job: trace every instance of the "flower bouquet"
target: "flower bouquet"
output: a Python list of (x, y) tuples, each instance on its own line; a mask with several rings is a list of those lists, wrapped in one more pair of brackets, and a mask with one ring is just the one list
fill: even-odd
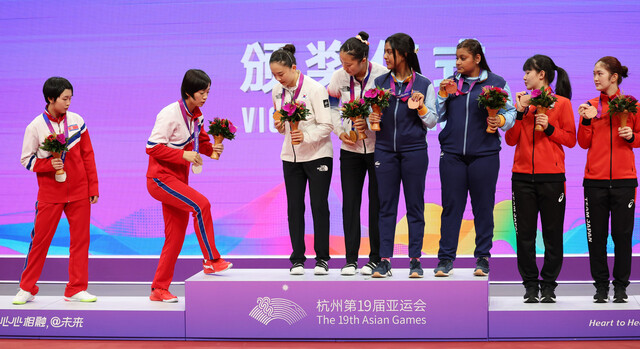
[[(389, 106), (390, 93), (388, 89), (373, 88), (366, 91), (364, 95), (365, 102), (369, 104), (375, 113), (381, 114), (381, 109)], [(371, 123), (371, 131), (380, 131), (380, 126), (378, 122), (374, 122), (376, 123)]]
[[(310, 112), (306, 105), (303, 101), (294, 101), (284, 104), (281, 110), (274, 112), (274, 120), (279, 115), (281, 123), (288, 120), (291, 126), (291, 131), (297, 130), (300, 121), (305, 121)], [(301, 143), (298, 141), (292, 141), (292, 145), (297, 145)]]
[(621, 124), (620, 122), (621, 127), (626, 127), (627, 119), (630, 113), (635, 114), (637, 111), (637, 99), (630, 95), (620, 95), (609, 101), (609, 115), (616, 115), (620, 118)]
[[(64, 134), (59, 134), (53, 133), (46, 137), (40, 149), (50, 152), (54, 158), (58, 159), (62, 158), (64, 152), (68, 151), (67, 144), (67, 140)], [(55, 178), (57, 182), (66, 182), (66, 173), (63, 168), (55, 171)]]
[[(364, 99), (358, 99), (348, 103), (343, 103), (341, 110), (342, 112), (341, 118), (345, 119), (349, 118), (352, 122), (352, 125), (355, 125), (356, 118), (364, 118), (368, 117), (369, 113), (369, 106)], [(356, 132), (352, 130), (350, 133), (350, 137), (352, 141), (356, 141), (362, 139), (366, 139), (367, 137), (365, 133), (361, 131)]]
[[(486, 108), (490, 117), (495, 117), (500, 109), (505, 107), (507, 101), (509, 97), (508, 92), (501, 88), (492, 86), (486, 86), (482, 88), (482, 92), (477, 99), (482, 106)], [(486, 133), (495, 133), (497, 129), (487, 126)]]
[[(535, 106), (536, 106), (536, 114), (547, 114), (548, 110), (553, 108), (557, 98), (549, 86), (544, 89), (536, 89), (532, 90), (531, 97), (529, 104)], [(535, 131), (544, 131), (543, 127), (540, 125), (535, 125)]]
[[(209, 129), (207, 133), (212, 135), (214, 139), (214, 145), (221, 144), (224, 138), (231, 140), (235, 139), (235, 135), (237, 128), (228, 119), (215, 118), (211, 122), (210, 120)], [(220, 159), (219, 158), (220, 154), (214, 151), (211, 157), (216, 160)]]

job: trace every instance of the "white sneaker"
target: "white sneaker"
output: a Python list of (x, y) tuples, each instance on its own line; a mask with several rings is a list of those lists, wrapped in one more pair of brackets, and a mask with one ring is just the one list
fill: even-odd
[(65, 297), (63, 298), (67, 301), (84, 302), (96, 302), (98, 298), (94, 295), (93, 295), (86, 291), (81, 291), (70, 297)]
[(290, 275), (304, 275), (304, 265), (301, 263), (295, 263), (290, 269)]
[(31, 301), (35, 298), (34, 297), (31, 293), (20, 289), (16, 296), (13, 299), (12, 304), (17, 305), (23, 305), (30, 301)]
[(314, 274), (317, 275), (328, 275), (329, 271), (328, 265), (326, 261), (322, 260), (318, 260), (314, 269)]
[(341, 270), (341, 275), (346, 276), (352, 276), (356, 274), (357, 266), (357, 264), (353, 263), (347, 263)]
[(377, 265), (376, 263), (369, 261), (366, 265), (361, 268), (360, 273), (363, 275), (372, 275), (373, 271)]

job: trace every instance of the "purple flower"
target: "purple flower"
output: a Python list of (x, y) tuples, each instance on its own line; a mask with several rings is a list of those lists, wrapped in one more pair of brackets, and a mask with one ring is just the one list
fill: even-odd
[(370, 89), (365, 92), (364, 97), (369, 98), (376, 98), (378, 94), (377, 93), (376, 89)]
[(65, 134), (58, 134), (56, 138), (57, 138), (57, 139), (61, 144), (65, 144), (66, 143), (66, 139), (64, 135)]
[(285, 104), (285, 105), (283, 108), (284, 111), (287, 112), (288, 116), (292, 116), (295, 112), (296, 110), (296, 106), (292, 103), (287, 103), (289, 104)]
[(542, 92), (538, 89), (534, 89), (533, 91), (532, 89), (531, 96), (532, 98), (536, 98), (540, 96)]

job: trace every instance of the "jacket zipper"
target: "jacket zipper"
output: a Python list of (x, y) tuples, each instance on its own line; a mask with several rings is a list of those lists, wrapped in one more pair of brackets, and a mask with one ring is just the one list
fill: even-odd
[(466, 155), (466, 148), (467, 140), (468, 128), (469, 108), (469, 101), (470, 93), (470, 89), (467, 93), (466, 108), (465, 131), (464, 129), (463, 151), (463, 156)]
[(536, 133), (535, 128), (535, 123), (534, 121), (534, 126), (532, 130), (533, 132), (533, 143), (532, 141), (533, 146), (532, 151), (532, 176), (531, 181), (532, 183), (536, 181), (534, 180), (535, 174), (535, 137)]
[(612, 161), (613, 147), (613, 143), (612, 138), (613, 140), (612, 133), (612, 118), (613, 117), (609, 116), (610, 126), (610, 182), (609, 189), (613, 188), (612, 187)]
[[(400, 98), (396, 98), (396, 105), (394, 109), (394, 152), (398, 151), (397, 150), (396, 140), (397, 132), (397, 112)], [(398, 85), (399, 91), (402, 91), (402, 83), (398, 81)], [(393, 91), (397, 94), (399, 93), (397, 91)]]

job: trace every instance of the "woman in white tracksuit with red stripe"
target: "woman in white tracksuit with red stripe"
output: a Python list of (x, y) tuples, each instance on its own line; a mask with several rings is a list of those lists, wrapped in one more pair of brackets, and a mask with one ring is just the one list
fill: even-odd
[(173, 277), (175, 264), (183, 244), (189, 220), (189, 213), (193, 215), (196, 234), (204, 257), (203, 266), (204, 274), (211, 274), (229, 269), (233, 265), (220, 257), (215, 245), (213, 225), (211, 215), (211, 206), (207, 198), (188, 185), (188, 177), (190, 164), (194, 173), (199, 173), (202, 169), (202, 160), (200, 153), (210, 157), (215, 152), (220, 153), (224, 150), (222, 145), (211, 145), (209, 136), (203, 128), (204, 119), (199, 108), (203, 106), (208, 96), (211, 80), (203, 70), (191, 69), (185, 73), (181, 89), (182, 99), (169, 105), (160, 111), (145, 150), (149, 156), (149, 165), (147, 175), (147, 188), (152, 197), (162, 202), (163, 215), (165, 224), (165, 241), (156, 273), (152, 285), (152, 292), (150, 296), (151, 301), (177, 302), (177, 298), (168, 291)]

